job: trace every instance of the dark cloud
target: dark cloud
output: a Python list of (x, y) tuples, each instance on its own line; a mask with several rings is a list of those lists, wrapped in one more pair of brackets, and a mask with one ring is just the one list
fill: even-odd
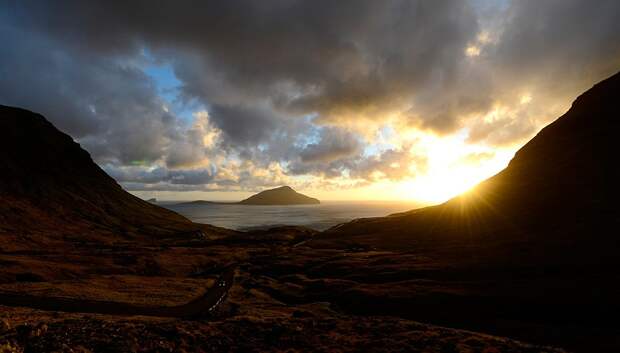
[(61, 129), (68, 132), (93, 154), (98, 161), (103, 162), (115, 160), (124, 163), (150, 163), (164, 156), (170, 141), (176, 139), (180, 121), (164, 109), (164, 105), (153, 82), (143, 71), (126, 59), (119, 58), (83, 56), (79, 53), (69, 53), (62, 50), (61, 44), (37, 34), (1, 25), (0, 40), (11, 49), (6, 51), (7, 55), (0, 56), (0, 100), (5, 104), (21, 106), (44, 114)]
[(362, 146), (360, 139), (353, 134), (345, 130), (332, 128), (324, 128), (321, 132), (319, 142), (309, 144), (303, 148), (300, 153), (301, 161), (304, 163), (329, 162), (350, 157), (360, 153)]
[[(548, 114), (542, 108), (526, 110), (515, 102), (526, 90), (539, 107), (552, 107), (552, 102), (565, 100), (620, 68), (620, 3), (614, 0), (472, 1), (347, 0), (331, 2), (291, 0), (177, 1), (28, 1), (0, 0), (0, 37), (4, 50), (0, 58), (0, 103), (25, 107), (42, 113), (74, 137), (102, 164), (116, 166), (109, 171), (132, 188), (205, 189), (200, 183), (219, 183), (224, 189), (234, 183), (246, 188), (282, 182), (283, 176), (270, 169), (277, 162), (288, 175), (310, 174), (326, 177), (348, 176), (366, 180), (381, 177), (396, 180), (422, 171), (425, 164), (423, 156), (412, 155), (408, 148), (391, 147), (370, 155), (363, 154), (374, 128), (393, 118), (401, 125), (446, 135), (466, 126), (470, 141), (499, 146), (518, 142), (534, 133), (542, 121), (531, 116)], [(207, 111), (209, 116), (192, 120), (168, 106), (170, 97), (163, 98), (157, 80), (147, 74), (145, 67), (156, 64), (170, 66), (179, 84), (168, 93), (180, 108), (198, 107)], [(511, 112), (492, 120), (482, 119), (500, 104)], [(222, 159), (237, 162), (237, 167), (222, 166)]]
[[(172, 62), (186, 96), (199, 99), (208, 104), (215, 104), (227, 114), (235, 105), (269, 101), (281, 109), (303, 113), (319, 113), (324, 120), (352, 119), (362, 114), (374, 118), (397, 105), (407, 105), (413, 92), (421, 89), (439, 73), (444, 84), (450, 83), (464, 46), (478, 31), (476, 18), (468, 3), (456, 0), (433, 3), (425, 1), (397, 1), (381, 2), (369, 1), (339, 1), (328, 4), (309, 1), (207, 1), (198, 3), (174, 2), (160, 2), (155, 6), (137, 1), (124, 2), (92, 1), (20, 2), (13, 9), (22, 26), (26, 25), (48, 32), (73, 50), (103, 55), (134, 54), (147, 46), (155, 55), (168, 56), (177, 48), (181, 54), (163, 59)], [(233, 136), (239, 131), (235, 123), (226, 123), (227, 118), (219, 120), (223, 130)], [(256, 115), (245, 112), (244, 116)]]
[(135, 182), (122, 182), (121, 184), (124, 189), (132, 192), (149, 191), (153, 192), (157, 191), (178, 192), (183, 192), (202, 191), (207, 192), (226, 191), (230, 191), (228, 188), (212, 187), (208, 185), (202, 184), (193, 185), (181, 184), (161, 183), (147, 184)]
[(239, 146), (254, 146), (269, 139), (270, 136), (280, 127), (278, 123), (282, 123), (282, 119), (272, 111), (267, 108), (254, 107), (213, 105), (210, 110), (211, 115), (215, 124), (224, 131), (228, 138), (227, 142)]
[(154, 169), (139, 167), (121, 167), (110, 165), (105, 165), (104, 170), (119, 182), (124, 183), (154, 184), (167, 183), (177, 185), (200, 185), (209, 183), (214, 180), (215, 171), (213, 168), (209, 169), (191, 169), (185, 170), (181, 169), (175, 170), (171, 170), (164, 168), (154, 168)]
[[(620, 2), (613, 0), (588, 1), (578, 0), (548, 0), (539, 2), (533, 1), (514, 1), (508, 9), (501, 38), (495, 54), (499, 63), (507, 70), (534, 77), (546, 73), (543, 79), (548, 79), (548, 75), (569, 78), (564, 80), (568, 84), (578, 76), (591, 80), (608, 71), (617, 72), (620, 61), (620, 22), (617, 17), (620, 12)], [(559, 82), (553, 82), (556, 86)]]
[[(548, 0), (544, 1), (511, 1), (492, 29), (499, 34), (498, 42), (488, 46), (483, 52), (487, 71), (494, 73), (492, 90), (487, 96), (504, 98), (508, 94), (519, 94), (519, 91), (529, 90), (539, 105), (557, 105), (559, 101), (567, 106), (577, 95), (589, 88), (595, 83), (617, 72), (620, 68), (620, 22), (618, 18), (620, 11), (620, 2), (613, 0), (590, 1), (582, 0)], [(554, 111), (554, 117), (563, 111)]]

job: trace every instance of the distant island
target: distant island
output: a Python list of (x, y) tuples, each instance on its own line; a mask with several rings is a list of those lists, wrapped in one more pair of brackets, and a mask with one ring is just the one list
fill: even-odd
[(319, 200), (302, 194), (297, 192), (289, 186), (283, 186), (276, 188), (263, 191), (239, 202), (221, 202), (201, 200), (179, 203), (178, 205), (228, 204), (230, 205), (234, 204), (241, 205), (292, 205), (315, 204), (320, 204)]
[(213, 204), (230, 204), (226, 202), (209, 201), (205, 200), (194, 200), (196, 201), (191, 201), (178, 203), (178, 205), (194, 205)]
[(239, 202), (239, 204), (246, 205), (286, 205), (309, 204), (321, 204), (318, 199), (310, 197), (297, 192), (288, 186), (283, 186), (277, 188), (263, 191), (246, 199)]

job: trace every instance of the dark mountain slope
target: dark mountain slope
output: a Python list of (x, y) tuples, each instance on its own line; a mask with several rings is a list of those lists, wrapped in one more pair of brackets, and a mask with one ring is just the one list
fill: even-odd
[(470, 329), (518, 338), (526, 341), (557, 345), (581, 352), (620, 352), (620, 324), (614, 319), (620, 315), (620, 273), (619, 201), (618, 134), (620, 123), (620, 73), (596, 85), (577, 99), (567, 113), (545, 128), (519, 151), (505, 170), (478, 185), (475, 189), (439, 205), (381, 218), (361, 219), (328, 230), (305, 244), (317, 248), (335, 248), (388, 250), (384, 262), (361, 262), (346, 270), (333, 265), (320, 268), (324, 276), (335, 278), (343, 273), (364, 282), (364, 287), (343, 297), (337, 304), (355, 313), (393, 315), (455, 327)]
[(284, 186), (277, 188), (263, 191), (244, 200), (243, 200), (238, 204), (249, 205), (284, 205), (307, 204), (318, 204), (321, 202), (317, 199), (306, 196), (297, 192), (288, 186)]
[(42, 116), (22, 109), (0, 106), (0, 202), (0, 235), (5, 246), (17, 237), (29, 241), (25, 246), (33, 247), (37, 243), (43, 244), (51, 239), (80, 240), (78, 241), (164, 237), (192, 233), (201, 228), (179, 215), (142, 200), (124, 191), (117, 183), (95, 164), (87, 153), (67, 135), (59, 131)]
[[(362, 244), (382, 248), (401, 248), (445, 245), (462, 247), (491, 248), (501, 244), (525, 246), (523, 255), (545, 261), (557, 255), (571, 262), (570, 256), (578, 252), (584, 261), (602, 261), (602, 256), (613, 256), (620, 247), (620, 238), (617, 233), (620, 217), (618, 207), (619, 185), (618, 133), (620, 125), (620, 73), (594, 86), (577, 99), (567, 113), (545, 128), (518, 152), (505, 170), (478, 185), (474, 190), (454, 198), (440, 205), (382, 218), (357, 220), (326, 232), (316, 244)], [(586, 254), (593, 255), (587, 259), (582, 256)]]

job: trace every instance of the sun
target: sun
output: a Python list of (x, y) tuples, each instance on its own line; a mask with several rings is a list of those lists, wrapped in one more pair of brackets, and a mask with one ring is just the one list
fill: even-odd
[(398, 187), (403, 193), (407, 192), (409, 198), (429, 204), (440, 203), (469, 190), (485, 179), (495, 174), (505, 167), (512, 156), (512, 152), (508, 150), (494, 149), (484, 146), (466, 143), (466, 134), (458, 134), (454, 136), (446, 137), (428, 136), (422, 139), (420, 145), (425, 151), (427, 158), (427, 165), (425, 171), (411, 180), (404, 183)]
[(413, 199), (426, 203), (431, 203), (433, 204), (445, 201), (474, 187), (479, 181), (478, 179), (464, 178), (453, 175), (443, 174), (445, 175), (425, 176), (420, 178), (413, 182), (411, 187)]
[[(514, 146), (494, 147), (483, 144), (469, 143), (468, 138), (468, 131), (461, 131), (448, 136), (439, 136), (418, 130), (411, 132), (403, 132), (400, 136), (406, 141), (416, 141), (408, 147), (408, 151), (419, 164), (411, 165), (394, 164), (394, 168), (409, 168), (413, 173), (397, 180), (387, 178), (377, 171), (375, 181), (364, 186), (357, 188), (353, 200), (372, 200), (397, 201), (411, 203), (421, 206), (426, 206), (441, 203), (470, 190), (484, 180), (494, 175), (506, 167), (513, 156), (515, 150)], [(348, 186), (352, 180), (346, 180), (349, 184), (343, 183), (337, 188), (324, 195), (324, 199), (336, 200), (343, 195), (350, 197)]]

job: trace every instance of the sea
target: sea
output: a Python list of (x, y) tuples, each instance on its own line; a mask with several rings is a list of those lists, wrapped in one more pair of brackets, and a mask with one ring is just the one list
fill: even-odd
[(160, 201), (156, 204), (172, 210), (195, 222), (209, 224), (230, 229), (245, 231), (249, 230), (264, 229), (285, 225), (305, 226), (320, 231), (358, 218), (379, 217), (410, 210), (420, 207), (420, 205), (411, 202), (373, 201), (325, 201), (318, 205), (302, 205), (268, 206), (229, 204), (222, 203), (204, 204), (192, 204), (167, 201)]

